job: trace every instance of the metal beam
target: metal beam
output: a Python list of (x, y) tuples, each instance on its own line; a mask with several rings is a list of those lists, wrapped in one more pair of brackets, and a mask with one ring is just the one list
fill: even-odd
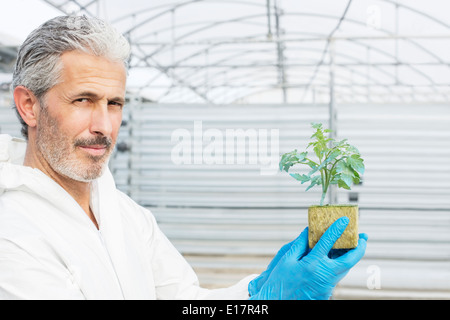
[[(179, 84), (183, 87), (185, 87), (189, 89), (204, 100), (206, 102), (212, 104), (214, 104), (214, 102), (210, 100), (207, 96), (200, 92), (196, 88), (189, 84), (183, 79), (171, 71), (166, 69), (159, 65), (159, 63), (150, 57), (145, 57), (142, 61), (149, 67), (155, 68), (161, 72), (165, 74), (177, 84)], [(149, 62), (149, 59), (152, 59), (152, 63)]]
[(277, 3), (277, 0), (275, 0), (274, 6), (275, 6), (276, 31), (277, 39), (276, 38), (277, 49), (278, 67), (279, 79), (279, 83), (283, 93), (283, 103), (287, 103), (288, 98), (287, 95), (286, 84), (287, 82), (285, 64), (285, 55), (284, 57), (285, 44), (283, 41), (284, 36), (283, 34), (283, 30), (281, 30), (281, 20), (280, 22), (281, 14), (280, 9)]
[[(87, 15), (93, 17), (98, 15), (96, 15), (87, 8), (94, 4), (98, 4), (98, 0), (92, 0), (86, 4), (82, 4), (77, 0), (68, 0), (64, 2), (60, 3), (56, 3), (55, 1), (51, 0), (41, 0), (43, 1), (60, 11), (66, 15), (74, 15), (78, 14), (82, 12)], [(78, 12), (73, 12), (72, 10), (68, 10), (68, 5), (73, 5), (74, 9), (76, 6)]]

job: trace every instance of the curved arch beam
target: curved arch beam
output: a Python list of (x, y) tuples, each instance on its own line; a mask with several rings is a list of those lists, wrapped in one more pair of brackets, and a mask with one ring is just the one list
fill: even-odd
[[(254, 15), (250, 16), (242, 17), (231, 20), (216, 22), (202, 27), (188, 33), (176, 39), (175, 42), (177, 42), (182, 39), (222, 24), (229, 23), (240, 22), (241, 20), (266, 17), (263, 15)], [(405, 39), (403, 40), (408, 41), (419, 48), (424, 51), (431, 56), (438, 60), (439, 63), (445, 64), (446, 63), (429, 50), (410, 39)], [(287, 13), (284, 15), (303, 16), (315, 16), (328, 19), (335, 19), (335, 16), (311, 13)], [(433, 80), (429, 76), (415, 68), (411, 67), (413, 70), (428, 80), (431, 84), (435, 84)], [(153, 56), (163, 51), (169, 45), (163, 45), (158, 49), (149, 54), (149, 56)], [(346, 19), (346, 21), (359, 25), (365, 26), (365, 24), (359, 21), (351, 19)], [(393, 36), (393, 34), (386, 30), (379, 30), (390, 36)], [(384, 52), (377, 48), (372, 48), (379, 52)], [(390, 55), (391, 58), (396, 59), (393, 55)]]

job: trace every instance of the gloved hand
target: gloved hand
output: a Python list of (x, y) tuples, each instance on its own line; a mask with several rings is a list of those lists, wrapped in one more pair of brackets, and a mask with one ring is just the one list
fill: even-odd
[(263, 273), (249, 284), (250, 300), (296, 300), (319, 299), (329, 299), (335, 287), (351, 268), (357, 264), (364, 255), (366, 248), (366, 242), (368, 238), (366, 234), (360, 234), (359, 243), (357, 247), (334, 259), (328, 257), (329, 252), (336, 241), (343, 233), (349, 222), (347, 216), (337, 220), (324, 234), (312, 250), (308, 249), (308, 227), (304, 230), (298, 238), (281, 249)]

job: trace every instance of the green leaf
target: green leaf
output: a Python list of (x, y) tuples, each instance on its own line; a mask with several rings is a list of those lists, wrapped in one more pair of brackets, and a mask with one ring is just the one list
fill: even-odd
[(365, 160), (361, 159), (361, 158), (359, 154), (355, 154), (350, 157), (347, 160), (348, 165), (349, 165), (356, 171), (362, 174), (364, 174), (365, 170), (365, 167), (363, 161)]
[(339, 188), (343, 188), (347, 190), (351, 190), (350, 186), (348, 186), (346, 182), (342, 180), (338, 180), (338, 186)]
[(351, 145), (347, 144), (346, 147), (346, 151), (351, 154), (358, 154), (358, 156), (360, 152), (359, 151), (357, 148)]
[(359, 175), (355, 170), (354, 174), (355, 174), (353, 178), (353, 184), (355, 185), (359, 184), (361, 180)]
[(334, 147), (340, 148), (346, 146), (344, 145), (348, 145), (347, 143), (348, 139), (344, 139), (340, 141), (336, 144), (336, 146)]
[(311, 180), (311, 179), (312, 178), (307, 175), (301, 175), (296, 173), (292, 173), (289, 175), (302, 183), (302, 184)]
[(340, 178), (338, 182), (338, 186), (341, 187), (347, 186), (349, 189), (352, 184), (354, 175), (354, 172), (350, 166), (344, 161), (340, 161), (337, 166), (336, 171), (338, 173)]
[[(309, 161), (305, 163), (315, 172), (317, 171), (316, 169), (319, 165), (315, 162), (310, 160), (307, 160)], [(312, 175), (313, 173), (314, 172), (310, 172), (309, 175)]]
[(311, 188), (317, 185), (321, 185), (322, 183), (321, 178), (320, 176), (316, 176), (311, 179), (311, 183), (309, 187), (304, 191), (307, 191), (311, 189)]
[(295, 150), (291, 152), (284, 154), (281, 158), (279, 165), (280, 171), (284, 171), (288, 172), (289, 169), (296, 164), (303, 163), (307, 155), (307, 152), (299, 153)]

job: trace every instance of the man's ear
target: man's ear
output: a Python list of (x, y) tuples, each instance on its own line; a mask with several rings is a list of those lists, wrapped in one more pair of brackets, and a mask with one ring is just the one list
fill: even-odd
[(19, 86), (14, 89), (14, 100), (18, 111), (22, 118), (29, 127), (34, 127), (37, 125), (37, 121), (38, 111), (40, 106), (38, 100), (31, 90), (23, 86)]

